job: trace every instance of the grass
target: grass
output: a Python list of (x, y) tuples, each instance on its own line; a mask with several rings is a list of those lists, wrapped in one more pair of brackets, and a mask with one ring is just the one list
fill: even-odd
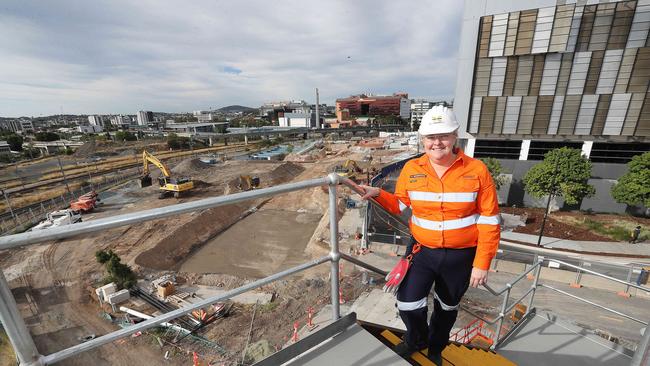
[(12, 346), (3, 328), (0, 332), (0, 365), (16, 365), (16, 357)]
[[(636, 223), (624, 220), (615, 220), (614, 222), (606, 224), (589, 218), (584, 218), (582, 221), (582, 225), (586, 228), (602, 235), (607, 236), (618, 241), (629, 241), (631, 238), (631, 233), (637, 225)], [(642, 229), (638, 242), (646, 240), (650, 237), (650, 231)]]
[(260, 305), (259, 308), (260, 312), (264, 313), (268, 312), (272, 312), (274, 310), (278, 307), (278, 301), (273, 301), (275, 302), (271, 302), (264, 304)]

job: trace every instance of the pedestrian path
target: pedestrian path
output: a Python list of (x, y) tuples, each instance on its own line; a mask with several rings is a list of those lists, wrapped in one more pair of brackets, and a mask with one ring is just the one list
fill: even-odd
[[(641, 243), (633, 244), (622, 242), (608, 242), (586, 241), (581, 241), (561, 239), (549, 237), (542, 237), (541, 246), (547, 249), (562, 249), (593, 254), (621, 254), (626, 256), (645, 257), (650, 257), (650, 243)], [(510, 232), (504, 232), (501, 232), (501, 239), (504, 241), (512, 241), (536, 245), (538, 241), (538, 236), (529, 234)]]

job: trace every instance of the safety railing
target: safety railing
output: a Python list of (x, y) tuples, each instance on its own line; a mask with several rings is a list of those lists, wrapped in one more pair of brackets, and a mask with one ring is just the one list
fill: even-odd
[[(334, 320), (340, 318), (339, 291), (339, 262), (342, 258), (367, 269), (382, 274), (386, 272), (350, 256), (340, 253), (338, 243), (337, 185), (342, 183), (358, 193), (362, 193), (362, 189), (349, 180), (333, 173), (326, 177), (224, 196), (210, 198), (142, 211), (34, 232), (28, 232), (15, 235), (0, 237), (0, 250), (8, 249), (40, 243), (50, 240), (61, 239), (108, 229), (177, 215), (280, 194), (305, 189), (328, 185), (330, 230), (330, 254), (253, 282), (220, 295), (211, 297), (196, 303), (150, 319), (137, 324), (96, 338), (87, 342), (64, 349), (48, 355), (40, 355), (23, 319), (20, 314), (15, 300), (3, 273), (0, 273), (0, 319), (8, 335), (21, 366), (26, 365), (49, 365), (90, 350), (140, 331), (152, 328), (194, 311), (268, 284), (294, 274), (327, 262), (331, 263), (331, 296), (332, 316)], [(526, 312), (522, 319), (531, 315), (535, 292), (538, 287), (551, 288), (538, 283), (543, 261), (539, 260), (498, 291), (485, 284), (486, 289), (495, 296), (504, 296), (500, 311), (496, 319), (488, 320), (473, 313), (473, 315), (488, 324), (499, 323), (494, 332), (492, 349), (495, 348), (512, 334), (516, 327), (511, 329), (502, 337), (503, 323), (507, 314), (530, 295)], [(533, 271), (535, 272), (533, 285), (513, 303), (509, 305), (512, 287)], [(582, 271), (615, 281), (621, 282), (644, 291), (650, 291), (649, 288), (620, 280), (580, 267)], [(627, 315), (600, 305), (599, 307), (619, 315)], [(642, 324), (646, 323), (629, 315), (625, 316)], [(376, 201), (370, 199), (371, 204), (381, 207)], [(575, 265), (560, 262), (570, 267)], [(647, 354), (647, 349), (638, 349)], [(574, 295), (578, 299), (591, 303)]]
[(49, 365), (63, 360), (80, 353), (88, 351), (140, 331), (152, 328), (215, 303), (229, 299), (237, 295), (327, 262), (331, 262), (331, 298), (332, 316), (334, 320), (340, 318), (339, 289), (339, 262), (342, 257), (373, 271), (384, 272), (379, 269), (339, 252), (338, 233), (337, 185), (343, 183), (354, 189), (360, 189), (352, 182), (333, 173), (326, 177), (224, 196), (210, 198), (142, 211), (34, 232), (30, 232), (0, 237), (0, 250), (8, 249), (35, 244), (50, 240), (67, 238), (81, 234), (86, 234), (103, 230), (206, 209), (280, 194), (305, 189), (328, 185), (330, 230), (330, 254), (253, 282), (220, 295), (207, 298), (190, 306), (183, 307), (123, 329), (101, 336), (89, 341), (46, 355), (40, 355), (19, 311), (4, 274), (0, 272), (0, 319), (11, 342), (20, 365)]

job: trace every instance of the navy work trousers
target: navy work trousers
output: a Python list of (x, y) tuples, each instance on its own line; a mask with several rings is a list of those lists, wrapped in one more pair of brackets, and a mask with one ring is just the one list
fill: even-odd
[[(397, 293), (397, 305), (401, 317), (407, 328), (405, 341), (409, 347), (416, 349), (429, 348), (429, 353), (440, 353), (448, 343), (450, 332), (456, 320), (461, 299), (468, 288), (476, 247), (457, 249), (438, 248), (434, 249), (422, 246), (420, 252), (414, 254), (411, 266)], [(428, 326), (427, 315), (428, 311), (427, 300), (429, 294), (434, 283), (434, 309)]]

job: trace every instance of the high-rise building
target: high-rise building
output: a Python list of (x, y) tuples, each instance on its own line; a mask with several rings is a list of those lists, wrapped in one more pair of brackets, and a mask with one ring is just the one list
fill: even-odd
[(89, 115), (88, 117), (88, 121), (90, 125), (95, 126), (99, 126), (103, 127), (104, 125), (102, 116), (96, 115)]
[(650, 71), (650, 1), (572, 1), (539, 0), (532, 2), (517, 2), (506, 0), (466, 0), (462, 29), (454, 110), (461, 123), (461, 137), (467, 138), (466, 151), (473, 155), (526, 160), (541, 160), (545, 152), (560, 146), (578, 147), (595, 162), (625, 163), (633, 156), (649, 150), (650, 124)]
[(154, 118), (153, 117), (153, 112), (149, 111), (139, 111), (137, 114), (137, 124), (141, 126), (147, 126), (148, 123), (153, 122)]
[(12, 132), (17, 132), (22, 130), (22, 126), (19, 120), (3, 120), (1, 121), (0, 122), (0, 129), (8, 130)]

